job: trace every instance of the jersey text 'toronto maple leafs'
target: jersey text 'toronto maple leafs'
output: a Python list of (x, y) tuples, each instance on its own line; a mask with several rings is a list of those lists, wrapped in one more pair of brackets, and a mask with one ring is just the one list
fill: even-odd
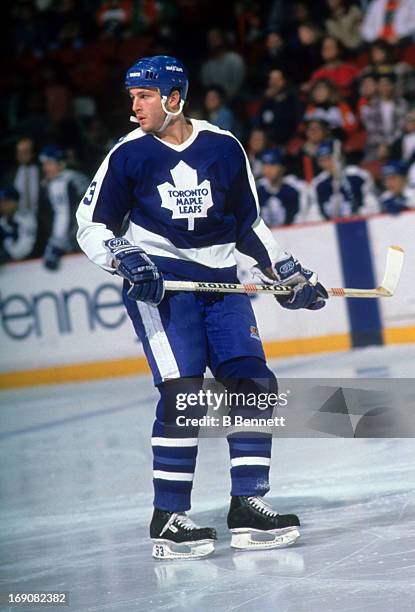
[(166, 182), (157, 187), (162, 201), (161, 206), (172, 211), (172, 219), (188, 219), (188, 231), (194, 230), (196, 218), (207, 217), (207, 210), (214, 205), (211, 196), (210, 180), (205, 180), (199, 184), (196, 170), (192, 168), (181, 160), (171, 171), (174, 185)]

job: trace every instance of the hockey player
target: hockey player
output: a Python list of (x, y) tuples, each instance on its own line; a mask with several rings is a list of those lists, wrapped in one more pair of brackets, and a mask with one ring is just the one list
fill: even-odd
[(19, 211), (19, 194), (14, 186), (10, 185), (0, 189), (0, 263), (5, 263), (14, 260), (22, 260), (30, 255), (34, 246), (36, 235), (36, 220), (32, 212), (27, 210)]
[(307, 187), (305, 182), (292, 175), (284, 176), (285, 167), (282, 150), (278, 149), (268, 149), (261, 155), (262, 169), (263, 176), (257, 182), (257, 189), (261, 216), (266, 224), (269, 226), (287, 225), (300, 222), (304, 219), (307, 211), (308, 202)]
[(383, 192), (380, 199), (382, 210), (390, 214), (398, 214), (403, 211), (415, 208), (415, 187), (408, 185), (407, 174), (407, 167), (404, 161), (398, 160), (392, 160), (383, 166), (381, 173), (382, 178), (386, 191)]
[(343, 167), (341, 155), (339, 148), (339, 141), (327, 140), (322, 143), (317, 150), (316, 156), (322, 171), (311, 183), (311, 205), (308, 220), (318, 220), (352, 216), (353, 215), (367, 215), (379, 212), (379, 206), (374, 191), (373, 180), (368, 172), (357, 166), (347, 166)]
[[(214, 551), (215, 529), (196, 526), (187, 516), (197, 453), (198, 427), (178, 427), (177, 393), (198, 392), (207, 365), (217, 380), (237, 385), (240, 392), (277, 389), (275, 376), (267, 367), (255, 320), (249, 297), (235, 294), (200, 294), (189, 292), (165, 292), (164, 279), (237, 282), (234, 248), (250, 255), (258, 262), (256, 270), (265, 283), (292, 283), (293, 293), (281, 302), (284, 307), (317, 309), (324, 306), (327, 294), (314, 273), (304, 269), (294, 257), (282, 250), (259, 216), (255, 185), (243, 148), (233, 135), (204, 121), (185, 118), (182, 110), (189, 90), (186, 68), (179, 60), (166, 56), (142, 58), (128, 70), (125, 84), (131, 98), (133, 119), (139, 126), (116, 144), (100, 166), (77, 211), (79, 244), (91, 260), (109, 272), (124, 277), (124, 303), (143, 346), (160, 395), (152, 434), (154, 503), (150, 534), (154, 542), (153, 556), (157, 558), (188, 558), (204, 556)], [(272, 439), (270, 435), (246, 437), (237, 434), (228, 436), (231, 461), (232, 495), (228, 519), (233, 545), (244, 548), (275, 547), (294, 542), (299, 536), (297, 515), (279, 515), (261, 499), (269, 489), (269, 471)], [(206, 408), (199, 404), (187, 409), (186, 416), (196, 418), (205, 414)], [(267, 542), (252, 542), (257, 531), (270, 537)], [(128, 214), (128, 229), (123, 233), (123, 221)]]
[(66, 168), (64, 150), (57, 146), (51, 145), (43, 148), (39, 156), (45, 179), (43, 184), (52, 213), (52, 228), (43, 256), (43, 260), (45, 267), (51, 270), (56, 270), (63, 254), (76, 248), (76, 239), (75, 209), (80, 197), (84, 194), (89, 182), (88, 178), (80, 172)]

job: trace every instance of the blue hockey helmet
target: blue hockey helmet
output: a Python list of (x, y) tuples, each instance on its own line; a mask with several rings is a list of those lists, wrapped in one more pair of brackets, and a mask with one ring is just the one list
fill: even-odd
[(47, 145), (40, 150), (39, 156), (39, 160), (42, 162), (48, 160), (53, 160), (57, 162), (65, 161), (66, 155), (64, 149), (56, 145)]
[(402, 160), (389, 160), (382, 168), (381, 173), (382, 177), (397, 175), (402, 176), (406, 176), (407, 172), (407, 167), (406, 163)]
[(260, 157), (260, 161), (264, 164), (277, 165), (284, 165), (284, 155), (281, 149), (275, 148), (271, 149), (268, 149), (264, 151)]
[(126, 88), (158, 88), (160, 92), (161, 97), (166, 99), (172, 91), (178, 89), (183, 103), (186, 99), (189, 85), (187, 71), (183, 63), (176, 58), (165, 55), (158, 55), (151, 57), (144, 57), (134, 64), (127, 72), (125, 82)]

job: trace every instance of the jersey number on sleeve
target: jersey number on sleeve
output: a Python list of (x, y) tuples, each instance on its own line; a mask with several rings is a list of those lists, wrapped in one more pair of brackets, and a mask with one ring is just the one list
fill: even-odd
[(90, 205), (92, 202), (94, 195), (97, 183), (96, 181), (93, 181), (89, 187), (87, 193), (83, 199), (83, 203), (86, 205)]

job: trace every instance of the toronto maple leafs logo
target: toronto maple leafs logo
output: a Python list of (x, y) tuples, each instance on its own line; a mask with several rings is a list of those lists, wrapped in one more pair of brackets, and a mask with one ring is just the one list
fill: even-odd
[(197, 171), (189, 166), (185, 162), (181, 161), (170, 171), (174, 184), (166, 182), (157, 187), (162, 201), (161, 206), (172, 211), (172, 219), (188, 219), (188, 231), (194, 230), (196, 218), (207, 217), (207, 211), (213, 204), (211, 194), (210, 181), (206, 179), (198, 185)]

